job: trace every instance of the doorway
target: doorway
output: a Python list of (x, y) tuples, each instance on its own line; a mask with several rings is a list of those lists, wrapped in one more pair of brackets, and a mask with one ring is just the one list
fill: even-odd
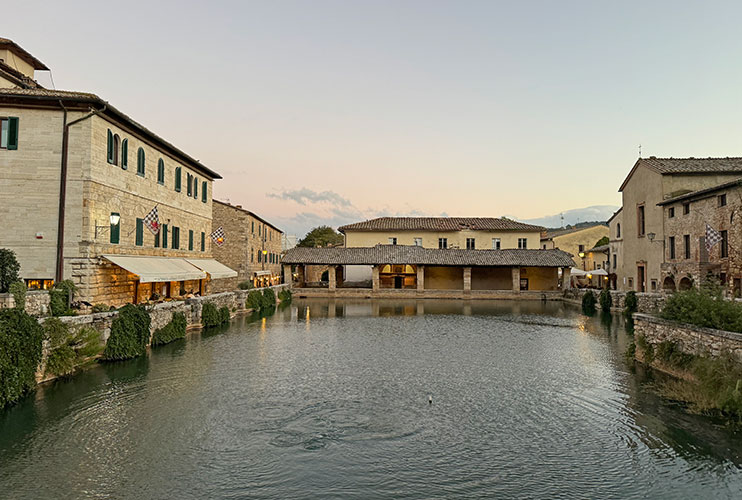
[(645, 280), (645, 267), (643, 266), (637, 266), (637, 287), (639, 292), (644, 292), (646, 291)]

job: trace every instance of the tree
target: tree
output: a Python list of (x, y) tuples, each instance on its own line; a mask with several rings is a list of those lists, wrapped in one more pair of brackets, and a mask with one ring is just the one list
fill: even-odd
[(11, 284), (20, 280), (19, 277), (20, 266), (13, 251), (8, 249), (0, 249), (0, 293), (4, 293), (8, 292)]
[(334, 246), (342, 244), (344, 240), (342, 234), (337, 232), (329, 226), (319, 226), (309, 231), (297, 244), (298, 247), (321, 247)]
[(603, 237), (597, 241), (593, 248), (609, 244), (609, 240), (608, 236), (605, 236)]

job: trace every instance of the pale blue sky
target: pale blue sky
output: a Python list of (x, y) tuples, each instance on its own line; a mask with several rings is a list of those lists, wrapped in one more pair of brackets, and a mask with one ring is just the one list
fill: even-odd
[(52, 68), (57, 89), (93, 91), (225, 176), (215, 187), (215, 197), (240, 203), (296, 233), (322, 220), (335, 224), (382, 214), (431, 214), (536, 217), (586, 205), (619, 205), (618, 186), (636, 159), (640, 142), (645, 156), (742, 156), (741, 2), (528, 2), (415, 2), (330, 1), (180, 2), (20, 2), (3, 11), (1, 35), (13, 39)]

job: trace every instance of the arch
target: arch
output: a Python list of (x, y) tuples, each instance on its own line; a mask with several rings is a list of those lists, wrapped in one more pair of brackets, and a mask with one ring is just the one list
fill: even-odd
[(122, 141), (121, 146), (121, 168), (125, 170), (128, 169), (128, 139), (124, 138)]
[(672, 292), (676, 291), (676, 285), (674, 279), (670, 276), (668, 276), (664, 279), (662, 287), (665, 292)]
[(141, 176), (145, 176), (146, 164), (146, 158), (145, 151), (140, 147), (137, 152), (137, 174)]
[(680, 281), (678, 285), (678, 289), (682, 291), (691, 289), (693, 285), (691, 279), (687, 277), (683, 277)]
[(158, 161), (157, 174), (157, 179), (158, 183), (164, 185), (165, 179), (165, 167), (164, 162), (162, 158), (161, 157)]
[(114, 133), (113, 138), (113, 149), (112, 162), (114, 165), (118, 165), (119, 163), (120, 139), (119, 135)]

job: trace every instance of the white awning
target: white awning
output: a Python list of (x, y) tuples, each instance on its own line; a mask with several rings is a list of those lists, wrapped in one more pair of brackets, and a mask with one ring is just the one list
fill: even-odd
[(194, 259), (186, 258), (185, 260), (199, 269), (209, 274), (211, 279), (226, 278), (236, 277), (238, 274), (237, 272), (219, 262), (214, 259)]
[(578, 268), (572, 267), (570, 271), (570, 275), (573, 276), (584, 276), (588, 273)]
[(608, 274), (608, 272), (606, 270), (602, 269), (595, 269), (597, 270), (589, 271), (587, 273), (595, 276), (607, 276)]
[(255, 274), (254, 272), (255, 276), (262, 276), (271, 275), (272, 273), (272, 271), (268, 270), (262, 270), (260, 271), (256, 271)]
[(183, 281), (188, 280), (204, 279), (207, 277), (205, 273), (192, 265), (182, 258), (177, 258), (146, 256), (112, 255), (103, 255), (104, 258), (133, 274), (138, 275), (141, 283), (154, 282)]

